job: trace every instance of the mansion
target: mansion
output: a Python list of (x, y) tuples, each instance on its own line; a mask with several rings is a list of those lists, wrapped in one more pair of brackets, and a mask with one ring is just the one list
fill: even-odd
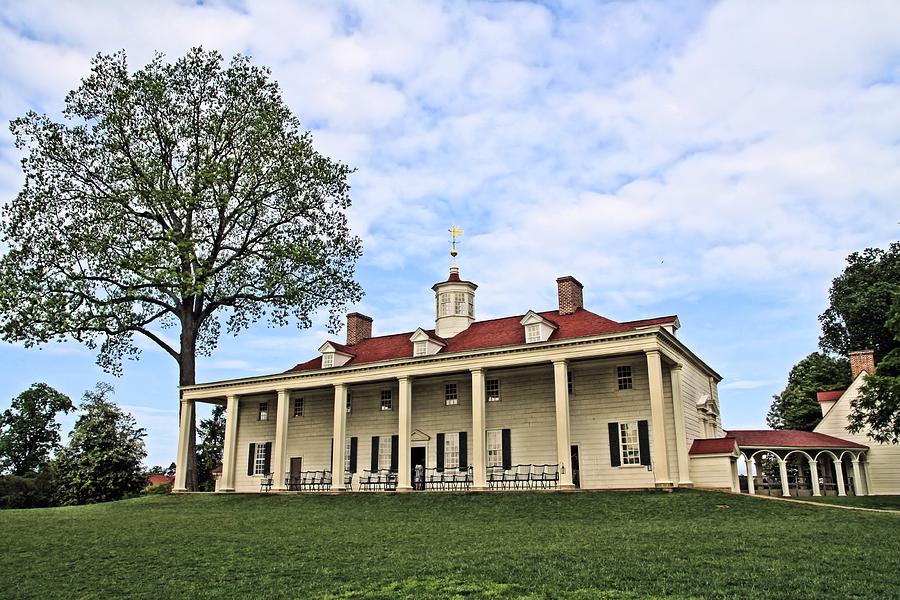
[[(348, 314), (346, 340), (323, 343), (316, 357), (279, 374), (185, 386), (181, 391), (181, 420), (174, 491), (185, 491), (190, 425), (196, 401), (227, 406), (223, 462), (216, 486), (218, 492), (462, 489), (473, 490), (534, 487), (562, 489), (643, 489), (691, 487), (767, 493), (770, 488), (792, 495), (823, 493), (818, 473), (842, 480), (833, 493), (865, 493), (866, 444), (806, 432), (814, 438), (766, 437), (786, 432), (725, 432), (721, 424), (717, 386), (722, 377), (678, 339), (679, 319), (673, 315), (618, 323), (583, 307), (583, 285), (570, 275), (557, 279), (559, 308), (482, 321), (475, 320), (476, 284), (461, 278), (455, 259), (447, 279), (435, 284), (435, 323), (403, 333), (373, 336), (373, 318), (357, 313)], [(738, 460), (752, 470), (749, 479), (739, 475)]]

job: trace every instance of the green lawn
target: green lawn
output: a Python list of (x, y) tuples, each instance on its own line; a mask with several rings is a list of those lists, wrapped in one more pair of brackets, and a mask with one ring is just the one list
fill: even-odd
[(674, 493), (358, 494), (338, 496), (213, 495), (159, 496), (85, 507), (0, 512), (0, 589), (4, 597), (33, 598), (308, 598), (532, 597), (629, 599), (650, 597), (691, 598), (900, 598), (900, 515), (838, 510), (724, 494), (683, 491)]
[(900, 496), (894, 495), (887, 495), (885, 496), (848, 496), (840, 497), (836, 496), (808, 497), (796, 498), (802, 500), (829, 504), (867, 508), (893, 510), (900, 510)]

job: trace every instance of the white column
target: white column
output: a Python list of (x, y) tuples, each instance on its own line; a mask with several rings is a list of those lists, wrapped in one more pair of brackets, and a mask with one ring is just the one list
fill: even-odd
[(569, 410), (568, 383), (567, 377), (568, 369), (568, 364), (566, 360), (553, 361), (557, 448), (558, 455), (557, 459), (560, 466), (560, 473), (559, 488), (564, 489), (574, 488), (572, 476)]
[(669, 473), (665, 426), (664, 400), (661, 361), (661, 356), (659, 350), (651, 350), (646, 352), (649, 380), (652, 437), (651, 456), (653, 467), (654, 477), (657, 484), (671, 485), (672, 481)]
[(412, 431), (411, 408), (411, 379), (405, 376), (398, 377), (399, 387), (399, 404), (398, 408), (399, 418), (398, 435), (399, 439), (398, 450), (398, 491), (403, 492), (412, 491), (411, 478), (411, 456), (410, 443)]
[(190, 446), (190, 434), (192, 418), (195, 407), (193, 401), (188, 401), (182, 400), (180, 403), (180, 422), (178, 443), (176, 457), (176, 470), (173, 491), (178, 492), (183, 492), (187, 491), (187, 473), (189, 458)]
[(346, 424), (346, 412), (347, 390), (345, 384), (335, 384), (334, 405), (333, 445), (332, 468), (332, 485), (331, 489), (334, 491), (344, 491), (344, 475)]
[(852, 458), (852, 465), (854, 480), (854, 491), (855, 495), (860, 496), (864, 495), (863, 487), (863, 483), (861, 479), (861, 471), (859, 462), (859, 458)]
[(753, 461), (744, 455), (747, 471), (747, 477), (748, 493), (755, 496), (755, 489), (753, 475)]
[(862, 463), (862, 468), (864, 477), (864, 481), (865, 495), (872, 495), (871, 488), (871, 482), (869, 469), (868, 464), (868, 458), (866, 461)]
[(483, 368), (471, 369), (472, 400), (473, 446), (472, 464), (473, 468), (473, 490), (487, 490), (486, 473), (486, 443), (485, 412), (485, 385)]
[(286, 444), (290, 414), (290, 395), (288, 390), (284, 389), (279, 389), (277, 395), (277, 407), (275, 440), (273, 448), (272, 465), (273, 479), (273, 489), (278, 490), (285, 490), (285, 472), (287, 469)]
[(779, 465), (781, 482), (782, 492), (783, 497), (789, 497), (790, 493), (788, 479), (788, 473), (785, 459), (779, 459)]
[(670, 373), (673, 399), (673, 411), (675, 423), (676, 449), (678, 461), (678, 481), (679, 485), (691, 485), (689, 466), (689, 458), (685, 428), (683, 398), (682, 393), (682, 365), (676, 365), (671, 368)]
[(732, 492), (736, 493), (740, 493), (739, 478), (739, 474), (737, 464), (737, 459), (733, 459), (730, 461), (731, 465), (732, 487)]
[(220, 481), (219, 491), (226, 492), (233, 492), (235, 487), (236, 453), (236, 447), (238, 418), (239, 396), (230, 394), (227, 398), (225, 422), (225, 426), (223, 450), (223, 469)]
[(833, 459), (835, 469), (835, 473), (837, 486), (837, 490), (838, 496), (846, 496), (846, 489), (844, 481), (843, 470), (843, 466), (841, 460), (837, 459)]
[(818, 478), (819, 478), (818, 469), (816, 460), (809, 460), (810, 473), (812, 486), (812, 496), (821, 496), (821, 491)]

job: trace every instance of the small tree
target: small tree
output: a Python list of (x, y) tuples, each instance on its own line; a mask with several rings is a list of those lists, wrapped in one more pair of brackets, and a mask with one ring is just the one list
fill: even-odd
[[(360, 299), (362, 290), (354, 280), (355, 263), (361, 254), (360, 240), (349, 232), (345, 212), (350, 204), (348, 177), (352, 169), (317, 152), (284, 101), (268, 70), (252, 65), (248, 57), (236, 56), (226, 66), (220, 54), (196, 48), (170, 65), (159, 54), (143, 68), (130, 74), (124, 52), (95, 57), (90, 74), (66, 97), (65, 124), (32, 112), (11, 122), (16, 147), (25, 151), (23, 191), (2, 210), (0, 238), (10, 249), (0, 260), (0, 338), (29, 345), (70, 338), (99, 350), (98, 363), (111, 373), (120, 373), (122, 359), (137, 355), (136, 334), (154, 342), (178, 363), (180, 386), (195, 384), (196, 355), (209, 355), (216, 346), (222, 325), (233, 335), (266, 316), (273, 326), (293, 321), (307, 328), (318, 309), (328, 308), (332, 329), (345, 305)], [(188, 487), (195, 488), (193, 419), (189, 427)], [(175, 329), (174, 344), (162, 330)]]
[(812, 431), (822, 418), (821, 409), (816, 397), (817, 392), (846, 389), (850, 382), (849, 361), (842, 358), (837, 359), (825, 354), (816, 352), (809, 355), (796, 364), (790, 371), (786, 387), (780, 394), (773, 396), (773, 401), (767, 416), (767, 424), (774, 429), (794, 429)]
[(70, 398), (44, 383), (36, 383), (12, 400), (11, 407), (0, 414), (0, 472), (21, 476), (35, 474), (43, 469), (60, 445), (60, 425), (56, 419), (58, 412), (68, 413), (73, 407)]
[(116, 500), (140, 492), (147, 482), (140, 463), (146, 456), (144, 444), (145, 431), (137, 426), (135, 419), (129, 414), (123, 412), (108, 399), (113, 390), (108, 384), (98, 383), (95, 390), (85, 392), (80, 409), (81, 413), (69, 437), (69, 443), (59, 453), (54, 463), (56, 474), (56, 495), (60, 504), (81, 504)]
[(849, 418), (850, 424), (848, 428), (853, 433), (866, 432), (871, 439), (881, 443), (900, 443), (900, 293), (894, 299), (892, 311), (887, 323), (888, 328), (894, 333), (899, 346), (892, 350), (878, 362), (874, 373), (867, 375), (859, 395), (853, 402)]
[(198, 486), (200, 490), (212, 491), (214, 487), (211, 472), (215, 468), (221, 464), (223, 454), (225, 430), (225, 406), (217, 405), (213, 409), (211, 417), (200, 421), (198, 430), (200, 441), (197, 460), (198, 468)]

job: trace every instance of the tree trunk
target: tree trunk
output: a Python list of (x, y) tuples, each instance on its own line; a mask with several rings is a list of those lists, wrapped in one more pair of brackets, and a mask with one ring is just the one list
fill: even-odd
[[(183, 323), (181, 338), (181, 350), (179, 358), (179, 385), (182, 386), (195, 384), (196, 374), (195, 370), (196, 364), (195, 348), (196, 340), (191, 327)], [(194, 410), (192, 411), (188, 435), (189, 435), (188, 458), (186, 481), (186, 486), (189, 491), (197, 491), (196, 448), (196, 405)]]

